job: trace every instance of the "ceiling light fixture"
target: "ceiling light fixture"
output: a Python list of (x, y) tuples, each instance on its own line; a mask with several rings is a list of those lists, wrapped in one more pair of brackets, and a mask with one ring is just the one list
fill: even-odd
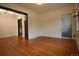
[(43, 0), (36, 0), (36, 4), (38, 5), (42, 5), (43, 4)]
[(42, 5), (44, 3), (35, 3), (38, 5)]

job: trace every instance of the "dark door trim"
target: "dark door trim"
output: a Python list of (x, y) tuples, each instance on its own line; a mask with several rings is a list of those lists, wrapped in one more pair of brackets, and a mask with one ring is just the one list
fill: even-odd
[(28, 39), (28, 14), (24, 12), (20, 11), (10, 8), (2, 6), (0, 6), (1, 9), (8, 10), (14, 12), (25, 15), (26, 16), (25, 25), (25, 39)]
[(18, 36), (22, 37), (23, 34), (22, 29), (22, 19), (18, 19)]

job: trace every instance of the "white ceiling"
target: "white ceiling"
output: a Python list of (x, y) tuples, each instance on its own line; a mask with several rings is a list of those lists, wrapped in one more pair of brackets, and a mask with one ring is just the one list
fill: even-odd
[(60, 8), (64, 8), (66, 6), (73, 6), (73, 4), (71, 3), (46, 3), (42, 5), (38, 5), (34, 3), (19, 3), (18, 5), (30, 10), (34, 11), (35, 12), (43, 13), (48, 11), (55, 10)]

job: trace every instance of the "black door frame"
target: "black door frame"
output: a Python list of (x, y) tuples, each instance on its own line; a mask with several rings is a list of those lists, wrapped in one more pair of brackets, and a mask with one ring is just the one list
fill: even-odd
[(0, 6), (0, 8), (6, 10), (14, 12), (25, 15), (26, 16), (25, 23), (25, 39), (29, 40), (28, 39), (28, 14), (24, 12), (20, 11), (10, 8), (2, 6)]

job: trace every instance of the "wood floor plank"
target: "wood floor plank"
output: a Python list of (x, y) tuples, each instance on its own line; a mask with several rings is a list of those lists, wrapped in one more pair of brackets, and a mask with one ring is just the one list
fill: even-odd
[(0, 55), (3, 56), (67, 56), (74, 55), (78, 55), (78, 50), (75, 40), (71, 39), (65, 39), (55, 38), (45, 37), (41, 36), (41, 37), (34, 38), (31, 40), (27, 40), (23, 38), (14, 36), (15, 37), (4, 38), (0, 38)]

